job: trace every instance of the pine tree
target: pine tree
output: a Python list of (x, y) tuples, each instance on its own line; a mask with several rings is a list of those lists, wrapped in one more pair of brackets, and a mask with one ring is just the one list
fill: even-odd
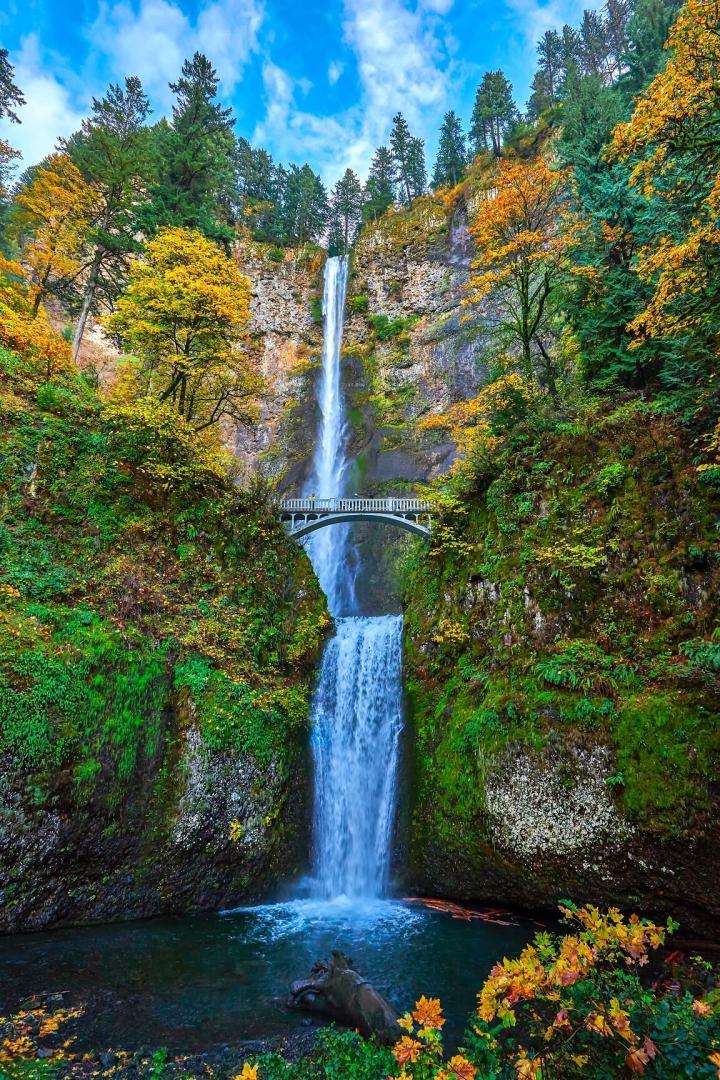
[(180, 226), (198, 229), (210, 238), (228, 244), (233, 236), (228, 224), (234, 203), (236, 155), (232, 113), (216, 102), (218, 78), (208, 59), (196, 52), (192, 59), (184, 62), (180, 79), (170, 86), (176, 97), (171, 124), (160, 123), (156, 128), (156, 152), (159, 165), (158, 179), (151, 192), (150, 204), (143, 216), (146, 232), (153, 234), (162, 226)]
[(433, 187), (437, 189), (441, 187), (453, 187), (458, 184), (462, 177), (467, 161), (467, 153), (465, 137), (460, 121), (454, 111), (450, 111), (445, 115), (440, 132), (438, 152), (433, 174)]
[(14, 81), (14, 68), (8, 60), (8, 49), (0, 48), (0, 119), (7, 117), (11, 122), (20, 123), (19, 118), (15, 109), (25, 104), (25, 99)]
[(425, 159), (424, 140), (413, 136), (410, 143), (407, 164), (407, 172), (409, 180), (412, 200), (427, 191), (427, 172)]
[(513, 98), (511, 85), (502, 71), (486, 72), (476, 94), (470, 136), (474, 143), (476, 153), (490, 149), (497, 157), (501, 153), (504, 135), (518, 118), (518, 111)]
[(390, 145), (395, 169), (394, 178), (398, 186), (401, 202), (407, 204), (424, 188), (422, 172), (424, 171), (424, 155), (422, 142), (414, 138), (403, 115), (399, 113), (394, 117), (390, 140)]
[(563, 66), (563, 42), (556, 30), (547, 30), (543, 36), (537, 46), (540, 80), (544, 91), (547, 96), (548, 108), (558, 103), (564, 73)]
[(282, 217), (282, 227), (285, 240), (299, 247), (310, 241), (317, 241), (321, 238), (327, 224), (328, 210), (328, 202), (326, 190), (320, 178), (313, 171), (307, 163), (301, 167), (291, 164), (287, 177)]
[(362, 218), (363, 222), (375, 221), (380, 217), (395, 203), (395, 167), (392, 153), (388, 147), (381, 146), (376, 151), (371, 164), (367, 181), (365, 186)]
[(621, 80), (622, 87), (628, 96), (632, 97), (644, 90), (657, 73), (664, 67), (668, 54), (664, 47), (672, 25), (680, 6), (679, 0), (636, 0), (634, 11), (627, 24), (627, 46), (623, 59), (624, 73)]
[(355, 238), (361, 220), (363, 205), (363, 186), (353, 170), (348, 168), (333, 190), (331, 198), (329, 215), (330, 223), (330, 248), (340, 254), (346, 254)]
[(102, 100), (93, 99), (91, 116), (83, 122), (81, 129), (62, 145), (95, 193), (97, 209), (86, 240), (90, 263), (81, 293), (81, 306), (73, 340), (73, 359), (77, 358), (88, 316), (102, 301), (110, 308), (125, 285), (130, 254), (141, 250), (136, 238), (139, 215), (153, 167), (149, 129), (145, 125), (150, 106), (137, 77), (126, 78), (124, 89), (113, 83)]
[[(25, 104), (25, 100), (14, 80), (14, 70), (8, 59), (8, 51), (0, 48), (0, 119), (7, 118), (14, 123), (20, 122), (15, 109)], [(12, 170), (13, 161), (20, 157), (20, 153), (0, 138), (0, 238), (4, 233), (4, 219), (7, 205), (5, 201), (7, 196), (6, 185)]]
[(594, 75), (605, 81), (608, 77), (608, 45), (603, 18), (595, 10), (585, 10), (583, 16), (580, 32), (579, 53), (582, 72), (589, 75)]

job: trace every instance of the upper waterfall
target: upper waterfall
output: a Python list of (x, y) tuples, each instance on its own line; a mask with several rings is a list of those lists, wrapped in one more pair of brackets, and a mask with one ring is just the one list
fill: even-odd
[[(346, 414), (341, 382), (340, 356), (342, 344), (345, 299), (348, 273), (348, 257), (329, 257), (325, 266), (323, 298), (324, 329), (322, 363), (318, 397), (320, 421), (313, 463), (313, 472), (305, 493), (321, 498), (338, 497), (346, 493), (347, 474), (346, 441)], [(322, 588), (327, 597), (329, 609), (333, 615), (351, 614), (355, 611), (354, 576), (350, 568), (351, 554), (348, 547), (349, 531), (348, 526), (337, 526), (312, 537), (308, 542), (308, 550)]]

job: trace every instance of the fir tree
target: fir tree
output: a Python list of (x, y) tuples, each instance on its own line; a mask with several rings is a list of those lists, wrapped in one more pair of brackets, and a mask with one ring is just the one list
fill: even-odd
[(144, 226), (152, 234), (163, 226), (180, 226), (198, 229), (210, 238), (229, 244), (232, 234), (228, 225), (234, 200), (236, 155), (232, 113), (216, 102), (218, 78), (208, 59), (196, 52), (193, 59), (184, 63), (180, 80), (169, 85), (176, 96), (171, 125), (160, 123), (156, 129), (156, 150), (159, 166), (158, 179), (151, 192), (150, 203), (144, 216)]
[(282, 229), (286, 241), (299, 247), (310, 241), (319, 241), (326, 227), (328, 214), (328, 202), (326, 190), (320, 178), (313, 171), (307, 163), (301, 167), (291, 165), (287, 175), (282, 215)]
[(342, 255), (348, 251), (355, 238), (361, 220), (363, 205), (363, 188), (359, 179), (352, 169), (348, 168), (333, 190), (330, 203), (330, 247)]
[(401, 202), (408, 204), (416, 197), (426, 191), (427, 177), (424, 152), (424, 144), (422, 140), (413, 136), (403, 115), (399, 112), (393, 119), (390, 144), (395, 170), (394, 176), (398, 187)]
[(8, 58), (8, 50), (0, 47), (0, 119), (7, 117), (11, 122), (20, 123), (19, 118), (15, 110), (25, 104), (25, 99), (14, 81), (14, 69)]
[(517, 120), (518, 111), (513, 98), (511, 85), (502, 71), (486, 72), (476, 94), (470, 136), (473, 141), (476, 153), (490, 149), (497, 157), (501, 153), (504, 135)]
[(440, 132), (438, 152), (433, 174), (433, 185), (435, 189), (442, 187), (455, 187), (461, 179), (467, 162), (467, 153), (465, 137), (459, 119), (453, 110), (445, 114)]
[(88, 316), (102, 301), (110, 308), (125, 285), (129, 256), (141, 248), (136, 238), (140, 211), (151, 174), (150, 134), (145, 122), (150, 108), (138, 77), (126, 78), (124, 89), (113, 83), (102, 100), (93, 99), (91, 116), (84, 121), (80, 130), (62, 145), (95, 193), (96, 210), (86, 242), (89, 264), (81, 293), (80, 312), (73, 339), (73, 359), (77, 358)]
[(386, 210), (394, 204), (395, 198), (395, 166), (392, 151), (388, 147), (382, 146), (377, 149), (373, 158), (365, 187), (362, 217), (363, 222), (375, 221), (384, 214)]

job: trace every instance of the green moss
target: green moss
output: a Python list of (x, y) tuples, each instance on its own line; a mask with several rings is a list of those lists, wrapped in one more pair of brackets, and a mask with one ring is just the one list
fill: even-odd
[[(720, 662), (712, 632), (720, 617), (720, 567), (704, 553), (716, 549), (715, 526), (720, 506), (691, 468), (687, 433), (646, 411), (638, 425), (638, 401), (605, 416), (592, 409), (556, 423), (535, 417), (511, 430), (505, 452), (456, 497), (443, 494), (429, 553), (408, 560), (405, 570), (407, 662), (418, 748), (416, 842), (431, 844), (437, 835), (454, 851), (483, 847), (483, 771), (504, 745), (541, 746), (551, 740), (604, 742), (614, 753), (618, 765), (613, 789), (631, 819), (670, 836), (684, 835), (710, 811), (713, 778), (720, 767), (720, 743), (717, 736)], [(619, 464), (617, 446), (631, 448)]]

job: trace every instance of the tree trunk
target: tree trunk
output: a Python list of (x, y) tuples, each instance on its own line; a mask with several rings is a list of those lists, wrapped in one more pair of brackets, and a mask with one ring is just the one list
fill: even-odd
[(89, 274), (79, 318), (75, 330), (72, 343), (72, 360), (76, 363), (87, 320), (95, 295), (98, 280), (101, 255), (97, 250)]
[(330, 960), (320, 960), (313, 966), (310, 978), (293, 982), (290, 992), (290, 1006), (327, 1015), (352, 1028), (356, 1028), (366, 1037), (374, 1036), (385, 1045), (392, 1045), (403, 1035), (398, 1023), (398, 1013), (389, 1002), (352, 968), (351, 961), (340, 952), (334, 951)]

